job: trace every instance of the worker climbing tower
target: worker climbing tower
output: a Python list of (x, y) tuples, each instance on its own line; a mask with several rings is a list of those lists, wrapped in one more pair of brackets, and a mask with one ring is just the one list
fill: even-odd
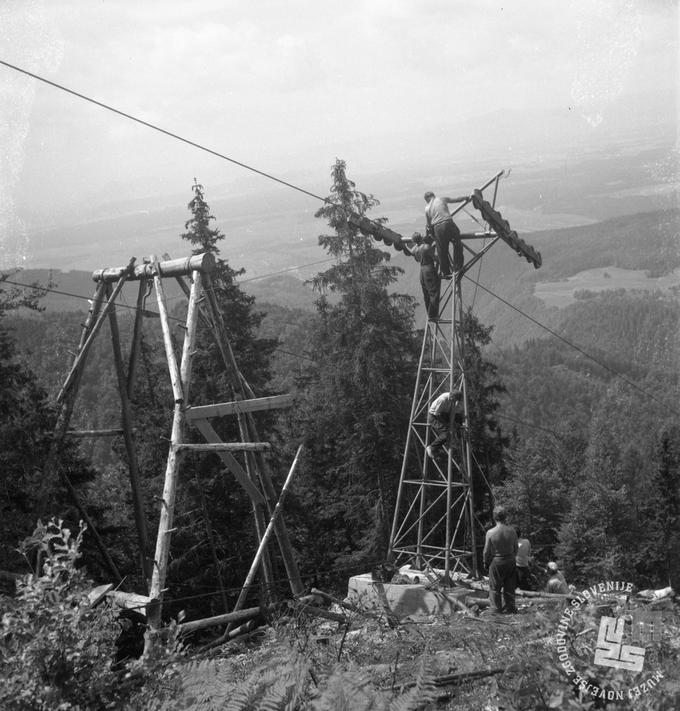
[[(416, 569), (439, 571), (443, 582), (449, 584), (456, 571), (479, 575), (478, 545), (481, 529), (476, 517), (475, 501), (479, 482), (485, 482), (485, 475), (476, 465), (470, 439), (469, 387), (465, 347), (467, 336), (461, 285), (466, 274), (498, 240), (504, 241), (518, 254), (538, 268), (541, 264), (541, 255), (524, 242), (495, 209), (498, 184), (506, 171), (501, 171), (479, 189), (475, 190), (452, 214), (454, 216), (471, 204), (483, 217), (482, 231), (461, 234), (465, 253), (464, 264), (451, 280), (442, 282), (439, 317), (427, 320), (424, 330), (410, 418), (390, 539), (389, 558), (398, 565), (408, 563)], [(437, 396), (460, 390), (461, 396), (450, 418), (449, 442), (440, 455), (428, 456), (427, 449), (433, 438), (428, 423), (428, 409)], [(366, 233), (403, 251), (405, 240), (401, 235), (367, 219), (356, 216), (349, 220)], [(489, 201), (484, 192), (493, 193)]]

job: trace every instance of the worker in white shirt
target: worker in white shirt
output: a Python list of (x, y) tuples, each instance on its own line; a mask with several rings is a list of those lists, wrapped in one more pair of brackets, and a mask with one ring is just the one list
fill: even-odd
[(425, 210), (426, 223), (428, 228), (432, 228), (434, 239), (436, 243), (442, 279), (450, 279), (452, 275), (449, 251), (449, 244), (453, 242), (453, 270), (457, 272), (462, 269), (464, 260), (463, 249), (460, 231), (454, 222), (447, 204), (465, 202), (469, 200), (468, 196), (452, 198), (448, 197), (437, 197), (433, 192), (429, 191), (424, 194), (424, 199), (427, 204)]
[(455, 411), (462, 398), (462, 390), (452, 390), (454, 391), (444, 393), (436, 398), (431, 404), (428, 411), (428, 417), (427, 422), (429, 427), (435, 436), (432, 442), (427, 446), (426, 451), (429, 457), (434, 458), (437, 451), (443, 448), (449, 439), (451, 417), (455, 417)]

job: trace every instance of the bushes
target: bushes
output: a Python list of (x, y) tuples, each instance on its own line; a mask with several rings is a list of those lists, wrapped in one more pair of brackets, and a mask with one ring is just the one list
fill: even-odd
[(9, 711), (45, 709), (95, 709), (120, 708), (120, 681), (113, 667), (115, 642), (119, 632), (112, 610), (106, 606), (91, 608), (86, 591), (90, 586), (81, 571), (75, 567), (85, 528), (82, 522), (77, 536), (73, 538), (69, 530), (61, 527), (63, 522), (52, 519), (47, 525), (39, 523), (33, 534), (20, 545), (19, 550), (29, 561), (34, 561), (36, 573), (25, 576), (17, 582), (17, 598), (2, 618), (0, 642), (0, 676), (4, 680), (0, 692), (0, 707)]

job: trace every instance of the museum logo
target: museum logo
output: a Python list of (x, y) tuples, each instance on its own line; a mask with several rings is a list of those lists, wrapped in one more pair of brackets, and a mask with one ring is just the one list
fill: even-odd
[[(610, 701), (635, 699), (657, 687), (663, 678), (662, 671), (650, 668), (648, 654), (663, 638), (663, 616), (661, 610), (653, 610), (632, 598), (633, 584), (621, 581), (610, 581), (598, 583), (572, 595), (569, 603), (562, 612), (554, 641), (560, 666), (571, 682), (585, 695)], [(619, 670), (620, 674), (609, 682), (596, 681), (605, 677), (609, 669)]]

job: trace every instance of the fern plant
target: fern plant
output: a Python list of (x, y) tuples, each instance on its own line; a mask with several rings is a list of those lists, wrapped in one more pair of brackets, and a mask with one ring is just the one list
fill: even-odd
[(300, 707), (309, 679), (309, 666), (304, 656), (295, 654), (293, 658), (275, 657), (255, 667), (244, 680), (235, 680), (229, 674), (222, 660), (204, 660), (184, 665), (180, 672), (180, 690), (170, 706), (164, 707), (175, 710), (210, 711), (214, 710), (227, 711), (292, 711)]

